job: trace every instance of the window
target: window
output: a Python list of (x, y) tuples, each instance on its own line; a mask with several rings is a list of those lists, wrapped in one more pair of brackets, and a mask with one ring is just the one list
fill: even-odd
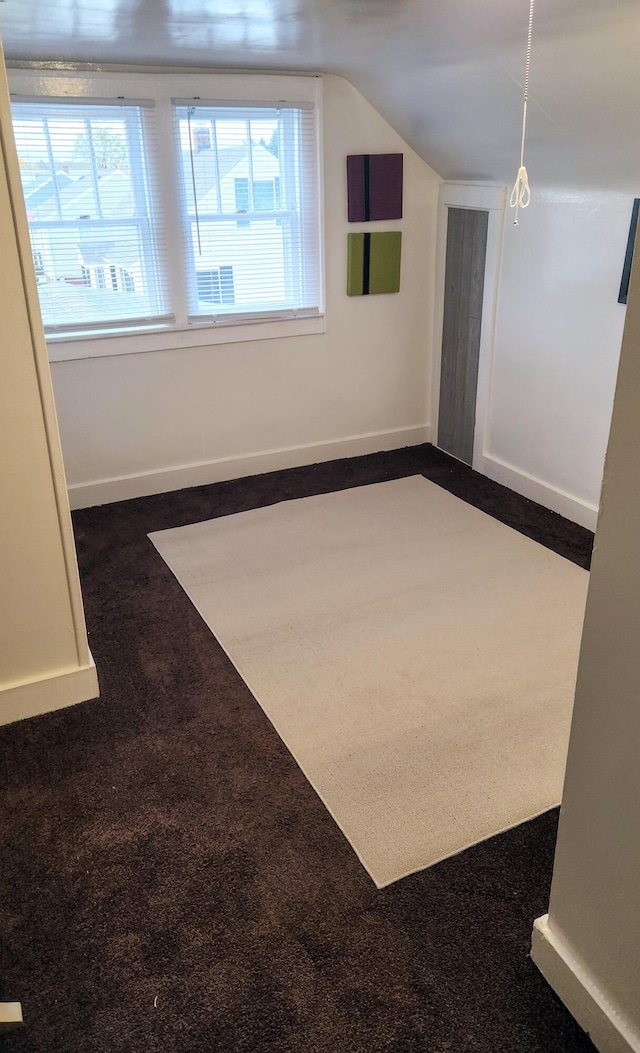
[[(13, 70), (11, 76), (14, 126), (42, 312), (52, 358), (60, 359), (163, 349), (322, 332), (322, 261), (317, 112), (322, 82), (317, 78), (266, 75), (172, 74)], [(242, 326), (251, 322), (251, 334), (242, 335)], [(227, 97), (238, 90), (240, 101)]]
[[(313, 108), (176, 105), (178, 140), (181, 160), (182, 212), (190, 320), (292, 313), (318, 312), (320, 287), (317, 188), (315, 178), (315, 125)], [(233, 296), (213, 295), (201, 276), (226, 268), (233, 270)], [(225, 308), (212, 313), (212, 305)]]
[(223, 266), (218, 269), (196, 271), (198, 301), (217, 305), (226, 304), (233, 304), (235, 300), (234, 293), (234, 287), (233, 268), (229, 266)]
[(172, 319), (164, 304), (163, 283), (164, 255), (153, 218), (152, 176), (146, 151), (145, 131), (150, 130), (151, 115), (140, 106), (124, 104), (113, 105), (49, 102), (18, 102), (13, 107), (14, 128), (44, 324), (49, 333), (167, 323)]
[[(280, 180), (278, 176), (274, 176), (271, 180), (254, 180), (253, 185), (254, 207), (255, 211), (269, 211), (280, 207), (281, 202), (280, 195)], [(250, 186), (248, 177), (234, 178), (235, 189), (235, 212), (248, 212), (250, 207), (249, 202)], [(239, 221), (238, 224), (248, 225), (248, 221)]]
[(249, 211), (249, 181), (248, 177), (234, 177), (235, 195), (235, 208), (236, 212), (244, 213)]

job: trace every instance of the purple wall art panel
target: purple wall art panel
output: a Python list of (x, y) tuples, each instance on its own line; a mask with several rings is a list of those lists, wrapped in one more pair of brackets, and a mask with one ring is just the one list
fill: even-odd
[(403, 180), (403, 154), (375, 154), (351, 155), (347, 157), (348, 207), (348, 222), (363, 222), (402, 218)]

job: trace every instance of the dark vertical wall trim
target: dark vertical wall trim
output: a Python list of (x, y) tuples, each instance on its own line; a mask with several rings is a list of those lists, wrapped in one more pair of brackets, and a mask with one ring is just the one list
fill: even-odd
[(370, 290), (370, 273), (371, 251), (371, 233), (364, 233), (363, 260), (363, 295), (368, 295)]
[(633, 204), (631, 221), (624, 263), (621, 283), (618, 300), (622, 305), (627, 303), (629, 285), (634, 253), (634, 247), (636, 238), (640, 208), (640, 199), (636, 198)]
[(366, 222), (370, 221), (371, 217), (370, 181), (370, 155), (366, 154), (363, 157), (363, 178), (364, 200), (364, 221)]
[(466, 464), (472, 465), (473, 456), (476, 404), (488, 223), (489, 213), (483, 210), (449, 208), (448, 215), (441, 375), (440, 384), (440, 404), (437, 445)]

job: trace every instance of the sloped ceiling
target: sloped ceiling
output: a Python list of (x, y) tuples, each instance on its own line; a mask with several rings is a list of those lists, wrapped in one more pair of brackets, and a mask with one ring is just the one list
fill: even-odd
[[(518, 166), (525, 50), (529, 0), (53, 0), (0, 0), (0, 22), (7, 59), (312, 71), (336, 73), (350, 80), (442, 177), (512, 182)], [(613, 189), (640, 194), (640, 0), (536, 0), (527, 164), (532, 184), (555, 187)]]

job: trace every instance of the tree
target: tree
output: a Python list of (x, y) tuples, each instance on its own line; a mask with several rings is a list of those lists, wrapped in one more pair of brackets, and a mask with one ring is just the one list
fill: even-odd
[[(123, 135), (107, 127), (91, 127), (91, 141), (97, 169), (107, 169), (117, 167), (126, 163), (127, 157), (126, 142)], [(87, 135), (79, 135), (74, 143), (73, 154), (75, 159), (91, 160), (91, 153), (89, 141)]]
[(262, 137), (260, 140), (260, 144), (270, 152), (277, 158), (279, 157), (279, 138), (278, 129), (275, 127), (268, 142)]

